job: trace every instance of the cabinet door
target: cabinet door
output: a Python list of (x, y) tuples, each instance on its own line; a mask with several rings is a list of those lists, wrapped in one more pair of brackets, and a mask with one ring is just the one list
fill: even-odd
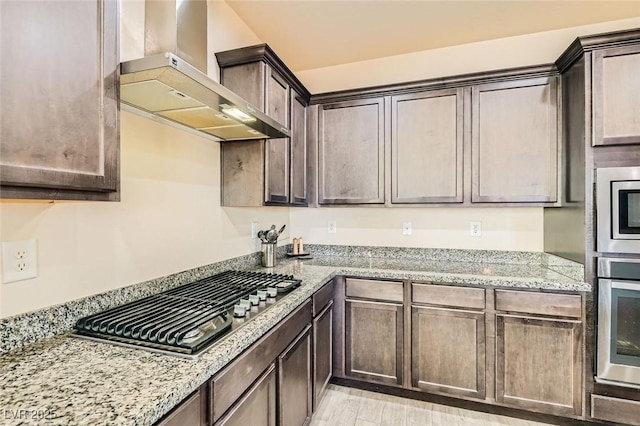
[(290, 138), (282, 138), (280, 139), (270, 139), (265, 141), (265, 202), (269, 203), (286, 204), (289, 202)]
[(594, 145), (635, 144), (640, 144), (640, 78), (640, 46), (631, 46), (627, 47), (595, 51), (593, 55), (593, 83)]
[(318, 186), (318, 203), (323, 204), (384, 204), (384, 106), (382, 98), (371, 99), (320, 105), (318, 112), (319, 116), (318, 155), (319, 167)]
[(393, 203), (436, 203), (463, 202), (463, 102), (462, 89), (451, 89), (392, 97), (392, 135), (391, 139), (392, 159), (391, 174)]
[(313, 365), (313, 410), (315, 411), (319, 405), (326, 387), (332, 374), (333, 369), (332, 354), (332, 344), (333, 324), (332, 320), (333, 308), (333, 301), (330, 301), (328, 305), (313, 321), (313, 346), (314, 350)]
[(244, 426), (248, 425), (257, 426), (276, 426), (276, 379), (275, 364), (272, 364), (267, 370), (238, 402), (232, 407), (228, 413), (215, 424), (217, 426)]
[(307, 130), (306, 111), (306, 107), (304, 102), (292, 89), (291, 94), (291, 140), (290, 138), (291, 161), (290, 204), (307, 205), (307, 141), (306, 134)]
[(501, 83), (487, 84), (473, 87), (472, 94), (472, 202), (555, 202), (557, 198), (557, 167), (558, 147), (557, 78), (553, 77)]
[(278, 424), (282, 426), (299, 426), (309, 424), (312, 412), (311, 354), (311, 342), (310, 325), (305, 330), (278, 358), (279, 374), (279, 401), (278, 405), (279, 419)]
[(564, 416), (580, 416), (582, 409), (582, 322), (559, 319), (548, 319), (498, 314), (496, 320), (496, 400), (501, 403), (523, 409)]
[[(26, 198), (79, 199), (115, 199), (107, 193), (119, 190), (119, 135), (118, 108), (119, 64), (117, 38), (118, 24), (118, 2), (109, 1), (58, 2), (36, 1), (0, 2), (2, 51), (0, 92), (0, 182), (3, 186), (2, 197)], [(95, 192), (95, 197), (81, 194)]]
[(346, 299), (345, 307), (345, 375), (364, 380), (389, 384), (402, 384), (403, 354), (403, 309), (401, 304), (350, 300)]
[[(265, 144), (265, 202), (284, 204), (289, 203), (290, 143), (289, 137), (280, 139), (268, 139)], [(289, 86), (275, 71), (267, 66), (266, 95), (266, 114), (285, 126), (289, 127)]]
[(420, 307), (412, 306), (412, 386), (432, 392), (460, 396), (468, 396), (481, 399), (485, 399), (485, 314), (480, 312), (443, 308)]

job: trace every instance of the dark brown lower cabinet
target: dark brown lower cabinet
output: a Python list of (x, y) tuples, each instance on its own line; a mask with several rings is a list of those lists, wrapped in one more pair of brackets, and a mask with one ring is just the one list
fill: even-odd
[(456, 309), (412, 306), (412, 343), (411, 348), (412, 376), (412, 386), (426, 391), (457, 396), (462, 396), (485, 399), (485, 313)]
[(247, 425), (258, 426), (276, 426), (276, 375), (275, 364), (272, 364), (267, 370), (247, 392), (230, 410), (230, 411), (215, 424), (217, 426), (243, 426)]
[(496, 319), (496, 400), (500, 403), (527, 410), (542, 412), (555, 415), (575, 417), (582, 415), (582, 399), (583, 395), (582, 380), (582, 321), (576, 320), (543, 318), (515, 315), (497, 314)]
[(319, 405), (327, 385), (331, 377), (333, 368), (332, 349), (333, 321), (333, 301), (330, 301), (328, 305), (313, 320), (313, 345), (314, 349), (313, 366), (313, 410), (315, 411)]
[(311, 357), (311, 326), (309, 325), (278, 358), (279, 379), (278, 384), (278, 408), (279, 418), (278, 425), (283, 426), (299, 426), (306, 425), (310, 422), (312, 411)]
[[(307, 301), (272, 329), (209, 381), (209, 412), (210, 424), (217, 424), (223, 419), (230, 421), (229, 414), (236, 411), (232, 418), (239, 416), (244, 419), (244, 415), (235, 408), (239, 403), (248, 404), (251, 412), (259, 413), (259, 417), (281, 424), (283, 418), (288, 418), (288, 412), (283, 414), (277, 408), (278, 401), (293, 405), (300, 405), (304, 399), (303, 405), (310, 415), (311, 401), (311, 368), (310, 331), (312, 315), (311, 301)], [(263, 380), (272, 381), (268, 373), (273, 364), (277, 370), (273, 375), (273, 389), (262, 388), (259, 384)], [(262, 404), (251, 399), (247, 401), (247, 394), (258, 391), (260, 396), (253, 397), (263, 399)], [(272, 403), (264, 403), (267, 394), (274, 395)], [(272, 420), (271, 413), (276, 413)], [(303, 425), (304, 420), (296, 425)], [(245, 424), (255, 424), (251, 421)]]
[(575, 293), (497, 289), (451, 285), (447, 283), (411, 283), (410, 291), (400, 292), (403, 284), (345, 277), (344, 286), (337, 280), (334, 334), (335, 377), (376, 384), (383, 384), (453, 397), (478, 400), (487, 403), (558, 416), (584, 418), (583, 405), (584, 327), (583, 296)]
[(202, 426), (206, 425), (206, 386), (203, 386), (184, 400), (154, 426)]
[(381, 302), (346, 299), (345, 304), (345, 376), (375, 382), (397, 385), (402, 384), (403, 359), (403, 303)]
[(603, 420), (619, 424), (626, 424), (634, 426), (640, 426), (640, 402), (597, 395), (592, 395), (591, 400), (591, 416), (596, 419)]

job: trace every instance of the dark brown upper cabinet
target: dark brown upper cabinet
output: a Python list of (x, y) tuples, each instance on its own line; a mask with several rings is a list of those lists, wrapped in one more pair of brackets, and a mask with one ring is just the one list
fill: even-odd
[(553, 203), (557, 200), (558, 135), (559, 131), (557, 77), (538, 78), (486, 84), (474, 86), (472, 90), (472, 202)]
[(598, 50), (593, 53), (593, 80), (592, 84), (594, 140), (593, 145), (607, 145), (640, 144), (640, 78), (640, 45)]
[(309, 145), (313, 164), (317, 167), (317, 185), (310, 183), (310, 192), (317, 189), (317, 204), (383, 204), (389, 207), (408, 205), (466, 205), (557, 206), (559, 182), (558, 166), (562, 145), (559, 115), (560, 97), (557, 70), (549, 64), (369, 88), (315, 95), (311, 98)]
[(392, 108), (391, 165), (391, 195), (392, 203), (461, 203), (463, 199), (463, 88), (437, 90), (391, 97)]
[(0, 36), (3, 41), (0, 88), (0, 190), (2, 198), (62, 200), (119, 200), (119, 110), (118, 1), (53, 2), (37, 1), (33, 2), (0, 2)]
[(221, 70), (221, 83), (229, 88), (274, 119), (291, 128), (291, 138), (250, 141), (227, 142), (221, 145), (222, 157), (222, 204), (226, 206), (307, 205), (306, 186), (307, 179), (306, 108), (310, 95), (306, 89), (268, 46), (263, 44), (219, 53), (216, 54)]
[(381, 204), (385, 202), (384, 186), (385, 146), (384, 123), (384, 98), (373, 98), (373, 99), (350, 101), (318, 106), (318, 204)]

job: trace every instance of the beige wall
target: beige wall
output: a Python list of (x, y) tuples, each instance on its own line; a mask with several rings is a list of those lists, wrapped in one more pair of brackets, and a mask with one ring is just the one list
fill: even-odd
[[(303, 236), (305, 242), (324, 244), (408, 247), (451, 248), (535, 251), (542, 251), (543, 238), (542, 219), (542, 208), (365, 208), (325, 208), (307, 209), (297, 208), (291, 210), (291, 225), (295, 236)], [(479, 237), (470, 237), (470, 221), (481, 221), (483, 234)], [(412, 236), (402, 236), (402, 222), (412, 222)], [(331, 220), (336, 220), (337, 230), (335, 234), (327, 234), (327, 222)]]
[[(234, 209), (220, 207), (220, 144), (126, 112), (121, 112), (122, 201), (118, 203), (0, 203), (2, 242), (35, 238), (38, 242), (39, 276), (35, 279), (0, 285), (0, 316), (7, 316), (67, 301), (256, 251), (260, 246), (250, 237), (251, 221), (256, 219), (263, 225), (290, 223), (288, 208)], [(209, 52), (256, 43), (258, 38), (245, 27), (226, 3), (215, 1), (209, 8), (211, 27), (218, 29), (208, 35), (226, 28), (227, 37), (210, 43)], [(122, 61), (143, 56), (144, 2), (127, 0), (121, 2), (121, 45)], [(284, 232), (283, 244), (288, 241), (288, 231)]]
[(617, 21), (590, 25), (480, 42), (377, 59), (304, 71), (295, 74), (312, 93), (319, 93), (363, 87), (419, 80), (506, 68), (551, 63), (579, 36), (640, 27), (640, 17)]

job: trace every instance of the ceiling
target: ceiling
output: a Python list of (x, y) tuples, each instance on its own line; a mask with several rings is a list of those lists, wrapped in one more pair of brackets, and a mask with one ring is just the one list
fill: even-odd
[(591, 1), (569, 0), (503, 0), (495, 1), (469, 0), (463, 1), (397, 0), (225, 0), (259, 38), (269, 45), (293, 71), (299, 71), (461, 44), (635, 17), (640, 17), (640, 0), (611, 0)]

